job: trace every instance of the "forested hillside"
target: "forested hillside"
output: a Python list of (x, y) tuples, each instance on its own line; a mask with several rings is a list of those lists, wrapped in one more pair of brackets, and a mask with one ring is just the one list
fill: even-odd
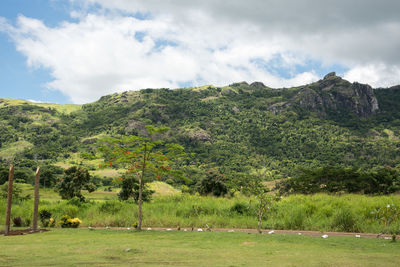
[[(12, 162), (24, 169), (28, 178), (38, 159), (42, 164), (62, 167), (75, 164), (82, 164), (94, 171), (99, 162), (94, 144), (99, 137), (110, 135), (141, 135), (148, 124), (171, 127), (166, 140), (183, 145), (189, 156), (187, 160), (180, 163), (189, 179), (185, 183), (193, 183), (202, 176), (206, 170), (212, 168), (230, 178), (239, 173), (263, 173), (267, 179), (276, 179), (295, 175), (300, 167), (316, 167), (331, 166), (352, 167), (363, 170), (371, 170), (381, 166), (400, 167), (400, 86), (387, 89), (373, 89), (369, 86), (356, 83), (350, 83), (331, 73), (321, 80), (312, 84), (293, 88), (271, 89), (258, 82), (250, 84), (243, 82), (223, 87), (205, 86), (197, 88), (170, 89), (147, 89), (104, 96), (96, 102), (79, 106), (65, 106), (49, 104), (39, 104), (23, 101), (0, 99), (0, 156), (3, 167)], [(97, 173), (101, 178), (109, 176), (104, 173)]]

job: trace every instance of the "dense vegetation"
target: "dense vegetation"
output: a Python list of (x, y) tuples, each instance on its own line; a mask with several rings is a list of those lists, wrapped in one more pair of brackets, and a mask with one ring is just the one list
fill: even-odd
[[(358, 173), (365, 172), (376, 173), (385, 166), (398, 170), (400, 155), (400, 100), (400, 91), (398, 87), (370, 90), (368, 86), (348, 82), (336, 76), (329, 75), (322, 80), (309, 85), (287, 89), (271, 89), (260, 83), (238, 83), (223, 87), (206, 86), (198, 88), (168, 89), (148, 89), (104, 96), (99, 101), (69, 110), (63, 106), (28, 103), (23, 101), (0, 100), (0, 157), (1, 161), (0, 184), (6, 181), (7, 165), (12, 162), (18, 166), (17, 178), (32, 184), (34, 171), (39, 160), (44, 173), (43, 186), (53, 186), (65, 167), (79, 165), (88, 168), (94, 176), (94, 183), (98, 185), (111, 185), (110, 179), (119, 175), (114, 173), (110, 175), (97, 171), (100, 160), (95, 144), (97, 140), (105, 136), (140, 135), (144, 133), (146, 125), (167, 126), (171, 128), (164, 140), (183, 145), (188, 156), (175, 164), (185, 173), (184, 178), (177, 180), (167, 177), (168, 182), (191, 192), (203, 190), (206, 186), (207, 175), (214, 171), (222, 176), (218, 183), (224, 193), (233, 190), (232, 181), (243, 174), (262, 175), (265, 180), (302, 176), (300, 169), (312, 169), (330, 166), (342, 169), (353, 169)], [(377, 100), (379, 110), (372, 109), (374, 96)]]
[[(400, 198), (396, 196), (369, 196), (349, 194), (338, 196), (321, 194), (313, 195), (293, 195), (284, 197), (266, 212), (262, 224), (262, 229), (279, 229), (356, 232), (373, 233), (395, 233), (400, 234)], [(143, 227), (166, 227), (170, 228), (187, 227), (196, 227), (205, 228), (206, 224), (213, 228), (257, 228), (257, 200), (253, 197), (238, 196), (231, 198), (218, 198), (176, 193), (168, 196), (155, 196), (151, 202), (144, 203), (143, 216)], [(136, 227), (138, 215), (137, 204), (133, 201), (118, 201), (116, 194), (104, 194), (103, 199), (90, 200), (90, 193), (86, 195), (89, 201), (82, 203), (76, 198), (66, 201), (59, 200), (55, 197), (49, 198), (45, 196), (51, 193), (47, 190), (42, 190), (43, 197), (40, 203), (40, 212), (47, 211), (56, 222), (56, 226), (59, 227), (59, 221), (65, 215), (79, 218), (82, 222), (82, 226), (104, 227), (108, 226), (121, 227)], [(33, 200), (14, 202), (12, 218), (21, 217), (23, 221), (31, 221)], [(4, 220), (6, 199), (0, 199), (0, 222)]]

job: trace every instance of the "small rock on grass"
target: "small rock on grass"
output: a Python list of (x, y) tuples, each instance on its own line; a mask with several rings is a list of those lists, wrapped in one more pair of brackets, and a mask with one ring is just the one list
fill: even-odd
[(125, 252), (130, 252), (131, 250), (131, 248), (128, 248), (123, 251)]

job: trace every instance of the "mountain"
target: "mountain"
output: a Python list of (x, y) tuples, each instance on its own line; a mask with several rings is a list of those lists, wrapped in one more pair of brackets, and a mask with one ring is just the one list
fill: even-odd
[(264, 171), (271, 179), (294, 175), (299, 167), (316, 167), (330, 165), (361, 168), (368, 170), (380, 166), (399, 167), (400, 153), (400, 86), (384, 89), (373, 89), (368, 85), (349, 82), (331, 73), (317, 82), (298, 87), (276, 89), (270, 88), (259, 82), (251, 83), (242, 82), (223, 87), (208, 86), (170, 90), (166, 89), (144, 89), (140, 91), (132, 91), (104, 96), (94, 103), (68, 106), (34, 103), (23, 101), (0, 99), (0, 157), (4, 163), (15, 161), (28, 166), (36, 159), (61, 166), (83, 163), (95, 171), (98, 162), (93, 144), (100, 137), (107, 135), (142, 134), (147, 124), (170, 126), (171, 130), (166, 138), (170, 141), (182, 144), (192, 157), (184, 164), (189, 176), (194, 177), (203, 170), (214, 168), (227, 175), (242, 172)]

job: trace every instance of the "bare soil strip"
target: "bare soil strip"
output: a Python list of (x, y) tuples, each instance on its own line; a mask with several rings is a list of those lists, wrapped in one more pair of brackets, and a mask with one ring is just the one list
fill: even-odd
[[(312, 236), (317, 237), (321, 237), (322, 235), (335, 236), (348, 236), (366, 238), (390, 238), (393, 236), (389, 234), (358, 233), (346, 232), (326, 232), (316, 231), (294, 230), (269, 230), (263, 229), (261, 234), (290, 234)], [(242, 232), (252, 234), (258, 233), (257, 229), (230, 228), (213, 228), (209, 229), (205, 228), (177, 228), (155, 227), (142, 227), (144, 231), (150, 230), (159, 231), (199, 231), (204, 232), (208, 231), (215, 232)], [(99, 229), (122, 230), (133, 230), (136, 228), (120, 227), (92, 227), (91, 229)], [(397, 235), (397, 239), (400, 239), (400, 235)]]
[[(32, 229), (28, 228), (29, 229), (25, 229), (11, 230), (10, 231), (8, 235), (10, 236), (21, 235), (32, 234), (36, 233), (40, 233), (50, 231), (46, 229), (42, 229), (34, 231)], [(4, 235), (4, 231), (0, 231), (0, 235)]]

